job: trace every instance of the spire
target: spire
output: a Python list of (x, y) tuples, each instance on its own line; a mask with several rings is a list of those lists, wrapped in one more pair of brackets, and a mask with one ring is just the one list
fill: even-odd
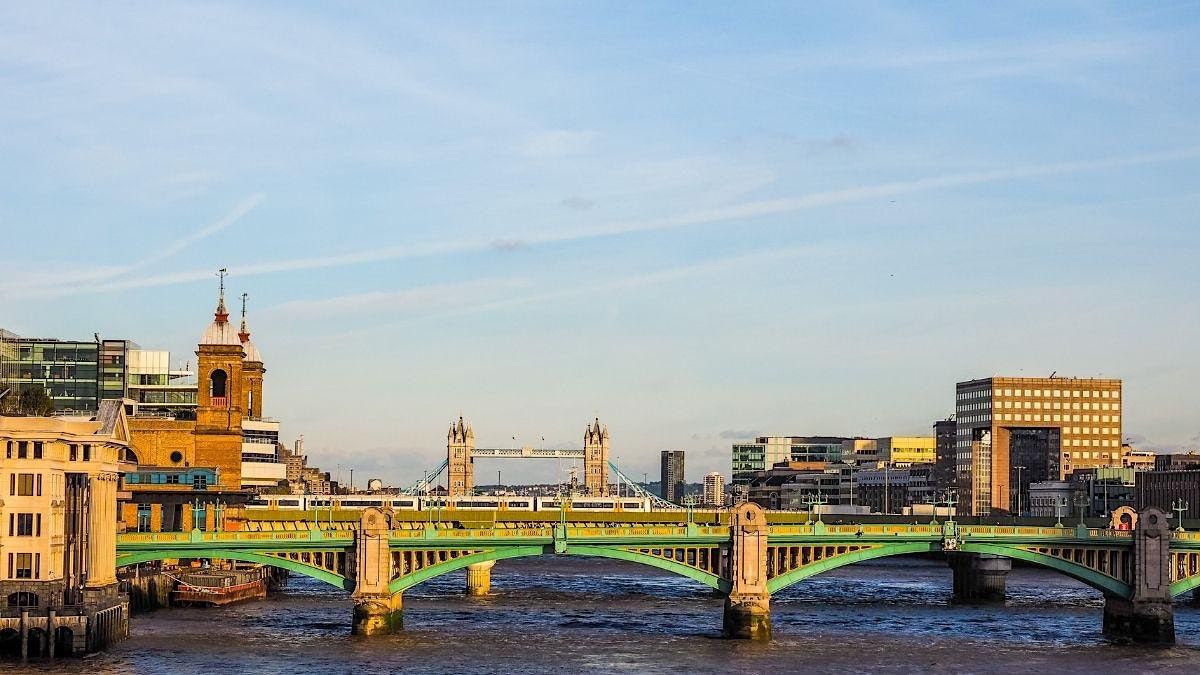
[(250, 339), (250, 334), (247, 327), (246, 314), (246, 301), (248, 297), (248, 293), (243, 292), (241, 295), (242, 304), (241, 321), (241, 327), (238, 335), (242, 343), (244, 344)]
[(224, 296), (224, 279), (228, 274), (228, 269), (224, 267), (217, 271), (217, 275), (220, 279), (219, 299), (217, 308), (214, 314), (216, 323), (221, 324), (227, 323), (228, 319), (228, 312), (226, 308)]

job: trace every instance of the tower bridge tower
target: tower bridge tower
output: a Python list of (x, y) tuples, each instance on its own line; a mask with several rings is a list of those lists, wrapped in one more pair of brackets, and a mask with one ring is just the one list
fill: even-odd
[(472, 454), (475, 444), (473, 429), (460, 416), (456, 425), (452, 423), (448, 432), (447, 441), (447, 483), (448, 495), (452, 497), (461, 496), (470, 494), (473, 488), (473, 461)]
[(597, 417), (592, 425), (588, 425), (584, 437), (584, 462), (585, 486), (588, 496), (608, 496), (609, 491), (608, 480), (608, 469), (610, 442), (607, 426), (602, 427)]

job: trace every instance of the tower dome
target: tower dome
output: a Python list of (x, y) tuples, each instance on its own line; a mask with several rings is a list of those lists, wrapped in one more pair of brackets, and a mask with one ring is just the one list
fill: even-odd
[(229, 316), (226, 307), (224, 297), (224, 287), (223, 282), (225, 270), (221, 269), (221, 282), (218, 305), (214, 314), (214, 319), (205, 330), (198, 344), (203, 345), (217, 345), (240, 346), (242, 342), (233, 327), (228, 321)]

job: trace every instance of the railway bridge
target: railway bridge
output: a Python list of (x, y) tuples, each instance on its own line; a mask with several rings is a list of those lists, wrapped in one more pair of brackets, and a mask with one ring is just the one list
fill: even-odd
[(511, 513), (484, 511), (405, 513), (373, 508), (357, 513), (295, 515), (276, 512), (249, 512), (226, 523), (225, 531), (126, 533), (117, 536), (117, 566), (167, 559), (221, 559), (261, 563), (309, 576), (350, 592), (354, 603), (353, 633), (367, 635), (390, 633), (402, 626), (402, 600), (405, 590), (434, 577), (466, 568), (469, 593), (487, 594), (491, 568), (498, 560), (541, 555), (593, 556), (639, 563), (685, 576), (724, 595), (723, 633), (730, 637), (764, 639), (771, 635), (770, 596), (819, 573), (871, 559), (910, 554), (943, 553), (951, 560), (957, 596), (967, 598), (1003, 594), (1005, 572), (1015, 559), (1058, 571), (1101, 591), (1105, 598), (1103, 631), (1112, 638), (1144, 643), (1174, 642), (1173, 599), (1200, 587), (1200, 533), (1171, 530), (1165, 513), (1151, 507), (1104, 528), (1079, 526), (966, 525), (955, 522), (861, 524), (787, 523), (751, 503), (724, 512), (610, 512)]

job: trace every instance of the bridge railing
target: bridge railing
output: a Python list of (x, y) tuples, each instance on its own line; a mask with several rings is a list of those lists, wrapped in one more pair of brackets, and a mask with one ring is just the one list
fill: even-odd
[(345, 530), (264, 531), (214, 532), (193, 530), (188, 532), (126, 533), (117, 535), (117, 544), (175, 544), (197, 542), (262, 542), (285, 541), (353, 541), (356, 532)]

